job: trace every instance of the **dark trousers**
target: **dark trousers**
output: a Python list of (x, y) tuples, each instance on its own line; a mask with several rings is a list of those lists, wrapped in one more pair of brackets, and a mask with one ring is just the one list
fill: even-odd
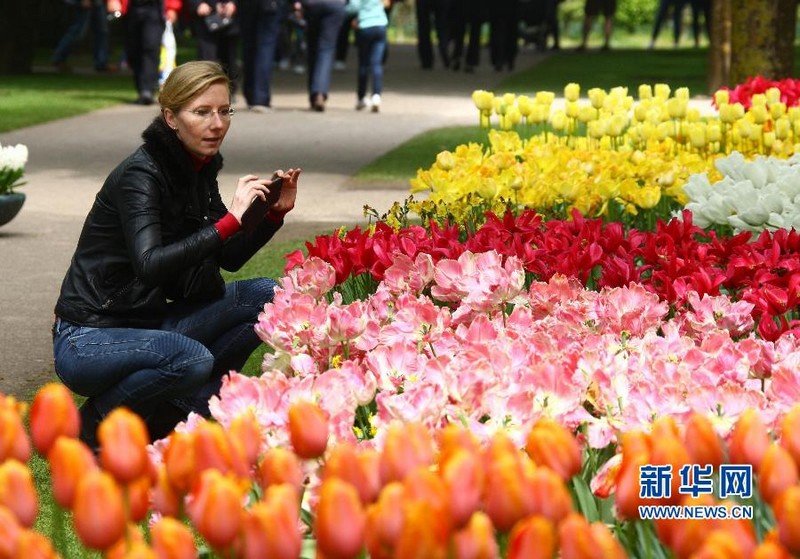
[(241, 3), (240, 8), (240, 19), (242, 46), (243, 78), (243, 92), (248, 105), (271, 106), (271, 79), (274, 63), (275, 55), (280, 33), (281, 25), (284, 15), (280, 12), (265, 12), (253, 3)]
[(450, 67), (450, 57), (448, 51), (450, 40), (451, 15), (454, 0), (416, 0), (417, 35), (417, 49), (422, 69), (428, 69), (433, 67), (434, 58), (431, 34), (432, 29), (431, 22), (435, 31), (440, 55), (444, 67)]
[(308, 89), (309, 97), (312, 101), (317, 94), (322, 94), (326, 100), (330, 89), (331, 76), (335, 54), (337, 37), (345, 16), (345, 5), (335, 1), (311, 4), (307, 7), (306, 18), (308, 24), (307, 31), (308, 59)]
[(237, 24), (233, 32), (225, 30), (221, 32), (213, 33), (209, 31), (202, 18), (196, 18), (193, 23), (193, 28), (197, 49), (197, 59), (203, 60), (217, 61), (222, 65), (231, 81), (231, 93), (237, 92), (239, 78), (237, 66), (237, 51), (239, 44), (239, 32)]
[(165, 20), (160, 5), (156, 3), (138, 4), (131, 4), (125, 17), (126, 23), (125, 27), (126, 33), (125, 43), (128, 63), (133, 73), (134, 82), (137, 92), (141, 95), (152, 96), (158, 87), (160, 54), (161, 44), (165, 26)]
[(481, 42), (481, 32), (483, 24), (488, 21), (489, 8), (487, 0), (461, 0), (453, 10), (452, 41), (453, 49), (451, 55), (451, 63), (456, 70), (460, 65), (460, 61), (463, 56), (465, 43), (467, 44), (465, 63), (468, 69), (479, 65)]
[(492, 64), (497, 71), (504, 69), (513, 70), (518, 50), (518, 0), (496, 0), (492, 8), (490, 19), (490, 54)]
[(383, 81), (383, 59), (387, 39), (385, 26), (375, 26), (357, 30), (356, 42), (358, 50), (358, 62), (357, 95), (359, 100), (366, 96), (369, 76), (372, 75), (372, 94), (381, 94)]

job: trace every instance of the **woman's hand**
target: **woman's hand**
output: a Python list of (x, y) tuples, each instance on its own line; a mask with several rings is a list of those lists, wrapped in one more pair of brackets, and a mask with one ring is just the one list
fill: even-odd
[(275, 214), (284, 215), (293, 209), (295, 205), (297, 193), (297, 185), (302, 169), (298, 169), (291, 168), (286, 171), (278, 170), (273, 173), (273, 178), (282, 178), (281, 194), (278, 200), (272, 207), (270, 211)]
[(255, 198), (260, 198), (265, 201), (269, 189), (267, 186), (273, 179), (261, 179), (254, 175), (247, 175), (238, 179), (237, 185), (229, 211), (241, 223), (243, 215)]
[(196, 13), (200, 17), (204, 17), (210, 15), (212, 12), (212, 8), (210, 4), (206, 2), (201, 2), (197, 7)]

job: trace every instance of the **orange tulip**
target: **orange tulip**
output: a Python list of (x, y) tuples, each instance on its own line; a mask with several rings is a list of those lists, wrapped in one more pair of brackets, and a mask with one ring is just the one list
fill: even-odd
[(448, 490), (443, 479), (429, 468), (424, 466), (420, 466), (405, 476), (403, 483), (405, 487), (405, 497), (406, 503), (420, 501), (427, 503), (440, 521), (448, 525), (448, 530), (452, 522)]
[(751, 555), (745, 554), (742, 549), (738, 546), (736, 540), (729, 534), (723, 531), (715, 530), (708, 535), (700, 548), (692, 556), (693, 559), (745, 559)]
[(296, 401), (290, 405), (288, 412), (288, 424), (291, 444), (294, 451), (301, 459), (314, 459), (323, 455), (327, 447), (329, 432), (328, 418), (321, 408), (316, 404), (306, 401)]
[(764, 541), (754, 551), (751, 559), (791, 559), (790, 553), (782, 546), (779, 543), (771, 541)]
[(114, 544), (125, 534), (126, 522), (122, 491), (110, 474), (100, 470), (95, 470), (87, 473), (79, 482), (76, 488), (73, 506), (73, 517), (75, 530), (81, 540), (87, 547), (98, 550), (105, 550)]
[[(9, 459), (14, 459), (19, 461), (25, 463), (30, 459), (31, 453), (31, 444), (26, 432), (18, 408), (5, 404), (0, 407), (0, 462)], [(6, 402), (14, 398), (5, 397)]]
[(562, 425), (550, 419), (540, 419), (534, 426), (528, 436), (526, 444), (526, 451), (536, 464), (548, 467), (561, 477), (565, 482), (580, 472), (582, 463), (581, 450), (573, 434)]
[(129, 516), (129, 520), (133, 522), (139, 522), (145, 519), (149, 512), (151, 492), (151, 481), (149, 477), (145, 475), (125, 485), (123, 490), (127, 497)]
[(504, 453), (499, 455), (487, 465), (486, 486), (483, 509), (492, 520), (493, 524), (498, 531), (502, 533), (509, 531), (517, 521), (529, 514), (532, 509), (532, 496), (530, 488), (530, 481), (533, 467), (531, 463), (526, 464), (520, 459), (524, 456), (518, 453)]
[(590, 526), (590, 531), (595, 547), (598, 551), (595, 556), (605, 559), (625, 559), (627, 555), (622, 545), (614, 536), (608, 527), (604, 524), (600, 522), (593, 522)]
[(110, 473), (123, 485), (147, 474), (149, 467), (149, 458), (146, 448), (149, 443), (149, 438), (146, 427), (142, 419), (136, 414), (125, 408), (116, 408), (102, 421), (98, 429), (98, 440), (100, 444), (100, 462), (103, 468)]
[(70, 392), (62, 383), (48, 383), (38, 390), (31, 405), (29, 418), (32, 438), (34, 446), (42, 456), (46, 456), (50, 448), (59, 436), (74, 438), (78, 435), (80, 428), (80, 421), (77, 408)]
[(798, 483), (798, 468), (789, 451), (777, 444), (773, 443), (767, 448), (758, 471), (758, 486), (759, 492), (766, 502), (771, 503), (784, 490)]
[(368, 507), (367, 512), (366, 545), (369, 556), (373, 559), (388, 559), (394, 556), (394, 547), (399, 538), (403, 523), (403, 508), (405, 501), (405, 487), (399, 482), (392, 482), (385, 486), (380, 493), (376, 502)]
[(793, 554), (800, 554), (800, 486), (796, 485), (787, 489), (776, 498), (773, 503), (773, 512), (776, 520), (778, 540), (787, 550)]
[(552, 559), (558, 549), (556, 526), (550, 519), (537, 515), (531, 515), (521, 520), (515, 524), (509, 536), (507, 556), (508, 559)]
[(800, 404), (795, 404), (784, 416), (781, 422), (780, 429), (780, 444), (790, 453), (794, 460), (796, 465), (800, 468)]
[(439, 474), (444, 482), (447, 493), (447, 502), (449, 502), (453, 525), (456, 529), (464, 526), (479, 508), (484, 494), (486, 474), (480, 456), (468, 450), (456, 450), (451, 452), (439, 467)]
[(16, 517), (22, 526), (29, 528), (33, 526), (38, 512), (38, 496), (31, 472), (26, 465), (14, 459), (10, 459), (0, 464), (0, 505), (7, 507)]
[(382, 487), (380, 472), (380, 467), (381, 453), (374, 449), (362, 449), (358, 455), (358, 460), (359, 468), (363, 476), (363, 486), (357, 488), (362, 499), (365, 505), (372, 503), (377, 499)]
[(228, 427), (229, 438), (235, 448), (249, 468), (251, 468), (256, 465), (260, 451), (262, 440), (261, 429), (252, 411), (249, 411), (234, 418)]
[(128, 523), (125, 532), (122, 537), (104, 552), (104, 559), (126, 559), (149, 558), (156, 559), (154, 553), (147, 545), (141, 530), (136, 524)]
[(166, 477), (170, 484), (178, 494), (184, 494), (189, 492), (199, 472), (196, 467), (194, 433), (172, 432), (169, 437), (163, 456), (163, 461), (166, 472)]
[(4, 506), (0, 505), (0, 558), (14, 557), (18, 540), (24, 528), (19, 522), (13, 512)]
[(97, 463), (91, 450), (82, 442), (77, 439), (62, 436), (58, 438), (50, 448), (47, 457), (49, 463), (54, 497), (55, 501), (63, 508), (71, 509), (73, 504), (76, 486), (85, 473), (97, 469)]
[(405, 515), (403, 524), (395, 548), (395, 557), (406, 559), (447, 559), (448, 549), (450, 536), (449, 521), (446, 516), (441, 514), (433, 503), (417, 500), (406, 503), (404, 510)]
[(169, 483), (166, 466), (162, 464), (157, 468), (156, 480), (152, 494), (152, 505), (154, 510), (165, 516), (171, 516), (176, 517), (181, 514), (182, 499), (173, 486)]
[(298, 529), (299, 515), (299, 506), (295, 489), (289, 483), (280, 485), (271, 485), (267, 490), (264, 501), (257, 503), (247, 511), (243, 519), (243, 532), (241, 556), (245, 559), (259, 559), (267, 557), (271, 559), (295, 559), (300, 556), (302, 545), (301, 535)]
[(285, 483), (293, 486), (299, 496), (303, 490), (304, 476), (300, 462), (294, 453), (286, 449), (278, 447), (273, 447), (266, 451), (258, 468), (258, 480), (263, 490), (272, 485), (284, 484)]
[[(322, 474), (322, 480), (336, 477), (351, 484), (358, 492), (363, 505), (369, 504), (376, 498), (380, 488), (378, 465), (379, 455), (373, 452), (373, 463), (360, 459), (360, 452), (353, 443), (345, 442), (332, 447), (327, 457)], [(367, 469), (372, 467), (372, 471)]]
[(597, 550), (589, 523), (583, 516), (577, 513), (572, 513), (559, 524), (558, 529), (558, 534), (561, 552), (560, 559), (595, 559)]
[(357, 557), (364, 547), (366, 516), (357, 491), (352, 485), (334, 477), (322, 482), (319, 492), (319, 500), (316, 511), (316, 517), (314, 521), (314, 531), (319, 549), (327, 559), (345, 559)]
[(386, 484), (392, 481), (402, 481), (406, 474), (421, 465), (428, 466), (432, 464), (434, 456), (433, 445), (433, 439), (428, 429), (420, 423), (413, 422), (405, 424), (394, 423), (389, 426), (381, 455), (380, 466), (381, 483)]
[[(234, 448), (226, 431), (220, 424), (209, 421), (200, 422), (193, 434), (194, 446), (194, 451), (191, 455), (193, 458), (194, 476), (207, 469), (215, 469), (223, 473), (232, 473), (244, 478), (249, 476), (249, 468), (245, 458), (245, 454)], [(188, 462), (183, 466), (189, 466)]]
[(494, 559), (499, 557), (499, 550), (492, 523), (488, 516), (481, 511), (477, 511), (470, 518), (465, 527), (453, 535), (453, 551), (452, 558), (457, 559)]
[(197, 557), (197, 552), (193, 536), (189, 528), (183, 523), (176, 519), (168, 517), (163, 517), (151, 526), (152, 545), (155, 552), (159, 559), (193, 559)]
[(532, 474), (530, 479), (529, 488), (531, 499), (531, 506), (530, 513), (541, 515), (556, 524), (572, 512), (572, 498), (561, 476), (548, 468), (537, 468)]
[(640, 467), (651, 463), (650, 446), (649, 436), (637, 431), (631, 431), (622, 434), (621, 438), (622, 454), (623, 458), (617, 475), (615, 500), (618, 512), (622, 519), (639, 519), (638, 506), (648, 503), (640, 497)]
[(231, 545), (238, 534), (241, 526), (241, 519), (244, 494), (241, 486), (230, 475), (226, 475), (215, 469), (209, 469), (202, 472), (191, 492), (192, 498), (187, 507), (188, 515), (199, 532), (212, 548), (219, 550), (224, 549)]
[(724, 500), (720, 504), (728, 509), (728, 519), (715, 521), (715, 526), (718, 530), (726, 533), (736, 542), (736, 546), (748, 557), (753, 553), (758, 543), (754, 525), (751, 520), (744, 518), (734, 518), (732, 508), (740, 506), (740, 504), (729, 500)]
[(658, 500), (658, 504), (677, 504), (683, 496), (679, 491), (681, 484), (681, 477), (679, 473), (683, 466), (691, 463), (691, 458), (686, 448), (681, 440), (674, 436), (665, 435), (653, 440), (658, 442), (653, 445), (650, 458), (650, 464), (657, 465), (667, 465), (671, 466), (670, 497)]
[(691, 458), (692, 464), (707, 465), (711, 465), (715, 471), (724, 460), (724, 453), (721, 440), (715, 431), (711, 422), (707, 417), (699, 413), (694, 412), (687, 421), (684, 436), (684, 442)]
[(457, 423), (450, 423), (436, 432), (436, 436), (439, 447), (439, 462), (441, 463), (445, 461), (450, 453), (457, 450), (468, 451), (477, 455), (481, 455), (481, 447), (479, 441), (470, 430)]
[(58, 559), (60, 556), (54, 549), (50, 540), (40, 533), (30, 530), (25, 530), (21, 532), (17, 541), (16, 550), (14, 557), (28, 559)]
[(739, 418), (733, 429), (729, 443), (729, 457), (731, 463), (740, 464), (753, 464), (755, 471), (759, 469), (761, 462), (770, 443), (766, 427), (757, 411), (753, 409), (747, 409)]
[[(670, 548), (678, 559), (687, 559), (702, 546), (713, 524), (704, 519), (685, 519), (679, 520), (656, 520), (656, 530), (662, 542)], [(703, 494), (696, 497), (684, 497), (679, 503), (685, 506), (712, 506), (718, 504), (712, 495)]]

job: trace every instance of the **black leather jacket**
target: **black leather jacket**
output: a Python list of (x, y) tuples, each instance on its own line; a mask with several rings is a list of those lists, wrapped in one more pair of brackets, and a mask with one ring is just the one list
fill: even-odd
[(218, 268), (235, 271), (251, 258), (274, 234), (282, 225), (264, 220), (250, 236), (240, 231), (223, 243), (213, 224), (228, 212), (219, 195), (217, 175), (222, 166), (222, 157), (218, 154), (198, 171), (193, 170), (191, 158), (173, 132), (160, 116), (142, 134), (144, 144), (112, 171), (99, 192), (84, 224), (77, 247), (63, 282), (54, 313), (66, 321), (85, 326), (158, 328), (163, 320), (168, 300), (186, 298), (201, 300), (220, 296), (224, 287)]

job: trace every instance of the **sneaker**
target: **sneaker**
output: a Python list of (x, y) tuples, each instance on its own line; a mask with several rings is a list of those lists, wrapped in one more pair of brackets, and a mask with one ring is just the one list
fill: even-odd
[(259, 114), (266, 114), (272, 112), (272, 108), (266, 105), (253, 105), (248, 107), (249, 111)]
[(376, 113), (380, 111), (381, 98), (380, 94), (373, 94), (371, 101), (371, 108), (372, 112)]
[(278, 64), (278, 68), (281, 70), (288, 70), (290, 67), (290, 62), (289, 60), (284, 58), (280, 60)]
[(304, 74), (306, 70), (305, 66), (301, 64), (297, 64), (293, 66), (292, 71), (296, 74)]
[(346, 70), (346, 64), (345, 62), (340, 60), (336, 60), (333, 65), (333, 69), (337, 71), (342, 71)]
[(355, 109), (359, 111), (369, 107), (369, 102), (367, 98), (363, 97), (358, 100)]

